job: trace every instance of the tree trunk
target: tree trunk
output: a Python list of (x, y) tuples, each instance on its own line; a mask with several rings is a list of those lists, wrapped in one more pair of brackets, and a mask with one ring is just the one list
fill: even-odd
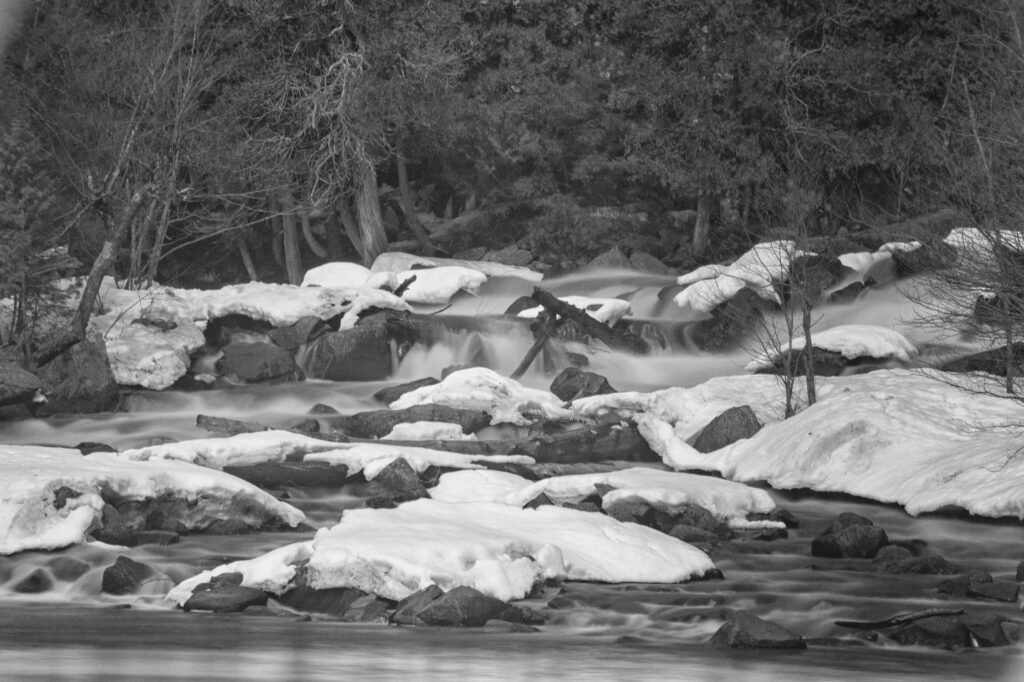
[(250, 281), (255, 282), (259, 281), (258, 273), (256, 269), (248, 246), (244, 240), (241, 240), (238, 245), (239, 252), (244, 266)]
[(309, 216), (309, 212), (306, 207), (302, 207), (299, 214), (301, 227), (303, 236), (308, 247), (318, 258), (326, 260), (328, 256), (328, 252), (326, 247), (320, 243), (312, 231)]
[(709, 231), (711, 200), (710, 192), (701, 189), (698, 200), (697, 215), (693, 233), (692, 252), (695, 257), (702, 258), (707, 252), (709, 245)]
[(150, 282), (155, 281), (164, 243), (169, 228), (170, 212), (173, 201), (175, 183), (177, 178), (180, 161), (180, 152), (176, 151), (169, 170), (164, 193), (164, 203), (159, 222), (153, 240), (152, 248), (148, 257), (146, 278)]
[(345, 259), (345, 249), (344, 242), (342, 238), (342, 229), (340, 217), (336, 212), (330, 211), (325, 218), (325, 227), (327, 250), (327, 259), (330, 261), (340, 261)]
[(282, 243), (282, 234), (283, 230), (281, 216), (276, 214), (270, 218), (271, 226), (271, 250), (272, 256), (277, 266), (284, 269), (285, 265), (284, 253)]
[[(802, 324), (805, 344), (803, 355), (807, 393), (807, 406), (813, 405), (816, 401), (816, 387), (814, 365), (814, 356), (811, 336), (812, 306), (808, 292), (805, 291), (803, 296), (802, 317)], [(805, 272), (804, 280), (806, 284), (807, 276)]]
[(291, 195), (286, 193), (282, 197), (282, 229), (285, 267), (289, 283), (293, 285), (300, 285), (304, 273), (301, 260), (299, 237), (299, 229), (296, 223), (296, 219)]
[(154, 215), (158, 202), (154, 197), (149, 203), (146, 211), (142, 218), (131, 231), (131, 248), (129, 269), (127, 275), (127, 280), (133, 286), (141, 286), (143, 279), (143, 254), (148, 250), (150, 241), (149, 236), (152, 229)]
[(377, 256), (387, 250), (387, 243), (380, 206), (376, 175), (372, 164), (363, 159), (360, 164), (356, 199), (360, 238), (363, 248), (363, 255), (364, 265), (370, 267)]
[(406, 160), (402, 152), (401, 142), (396, 160), (401, 198), (401, 204), (408, 226), (423, 249), (425, 255), (430, 256), (434, 254), (435, 250), (429, 239), (427, 234), (419, 220), (416, 212), (408, 177)]
[(348, 206), (342, 206), (339, 210), (339, 216), (346, 234), (355, 250), (360, 256), (365, 263), (366, 257), (357, 222)]

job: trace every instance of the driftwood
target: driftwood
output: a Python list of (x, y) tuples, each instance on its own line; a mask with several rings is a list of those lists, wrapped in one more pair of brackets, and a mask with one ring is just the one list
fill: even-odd
[(535, 335), (535, 342), (528, 351), (517, 367), (510, 375), (511, 379), (518, 380), (522, 377), (564, 320), (552, 315), (542, 314), (536, 322), (536, 325), (532, 327)]
[(835, 621), (835, 625), (842, 627), (854, 629), (880, 629), (899, 626), (918, 620), (932, 617), (955, 616), (964, 614), (964, 608), (954, 609), (933, 608), (904, 614), (899, 614), (880, 621)]
[(637, 354), (647, 354), (650, 349), (646, 341), (632, 332), (616, 330), (594, 319), (583, 310), (559, 299), (547, 291), (539, 287), (535, 287), (532, 297), (535, 301), (551, 314), (571, 320), (577, 324), (586, 334), (605, 343), (609, 348), (626, 351)]

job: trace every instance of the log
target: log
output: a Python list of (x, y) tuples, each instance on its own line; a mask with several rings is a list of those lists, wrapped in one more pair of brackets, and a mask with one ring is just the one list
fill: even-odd
[(551, 314), (569, 319), (574, 322), (590, 336), (603, 342), (610, 348), (638, 354), (647, 354), (650, 349), (646, 341), (630, 331), (618, 331), (594, 319), (583, 310), (559, 299), (547, 291), (539, 287), (535, 287), (532, 297), (535, 301)]
[(511, 379), (518, 380), (523, 376), (530, 366), (546, 345), (552, 336), (557, 330), (563, 319), (548, 315), (541, 315), (546, 319), (540, 320), (538, 318), (537, 324), (534, 328), (535, 334), (535, 342), (524, 356), (520, 363), (510, 375)]
[(835, 625), (842, 627), (854, 629), (880, 629), (899, 626), (918, 620), (926, 618), (961, 615), (965, 612), (963, 608), (955, 609), (932, 608), (905, 614), (899, 614), (880, 621), (835, 621)]
[(325, 487), (338, 488), (345, 484), (348, 477), (348, 468), (343, 465), (333, 465), (323, 462), (268, 462), (251, 465), (225, 466), (223, 471), (265, 489), (276, 490), (286, 487), (301, 488), (321, 488)]
[(539, 436), (517, 443), (512, 453), (531, 456), (539, 463), (553, 463), (564, 464), (615, 460), (657, 462), (661, 461), (659, 456), (652, 451), (635, 426), (631, 424), (600, 424), (558, 433)]
[(473, 433), (490, 424), (491, 418), (486, 412), (453, 408), (448, 406), (428, 404), (393, 410), (388, 409), (363, 412), (347, 416), (337, 416), (321, 417), (348, 436), (358, 438), (379, 438), (388, 434), (398, 424), (425, 421), (446, 422), (460, 425), (464, 433)]
[[(196, 419), (197, 426), (218, 436), (227, 437), (245, 433), (251, 433), (272, 430), (271, 427), (258, 423), (199, 414)], [(282, 430), (315, 438), (326, 441), (343, 443), (350, 442), (349, 438), (341, 434), (327, 433), (311, 433), (298, 429), (283, 428), (274, 430)]]

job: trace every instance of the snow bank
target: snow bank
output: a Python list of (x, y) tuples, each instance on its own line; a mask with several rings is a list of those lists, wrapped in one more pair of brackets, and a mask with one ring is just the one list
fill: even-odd
[(461, 425), (448, 422), (438, 422), (423, 421), (396, 424), (389, 433), (381, 437), (381, 440), (400, 440), (411, 441), (434, 440), (477, 440), (475, 434), (467, 434), (463, 432)]
[(487, 276), (478, 270), (460, 266), (439, 266), (423, 269), (401, 271), (397, 274), (396, 281), (403, 282), (415, 276), (415, 279), (402, 295), (403, 299), (411, 303), (426, 304), (436, 304), (447, 303), (460, 289), (474, 294), (486, 280)]
[(490, 277), (513, 277), (530, 281), (539, 281), (543, 278), (543, 274), (524, 267), (484, 261), (418, 256), (400, 252), (386, 252), (377, 257), (371, 267), (374, 272), (395, 272), (411, 270), (416, 266), (438, 267), (443, 266), (456, 266), (476, 270)]
[[(621, 318), (630, 313), (630, 303), (621, 299), (595, 298), (580, 296), (558, 297), (564, 302), (584, 310), (591, 317), (610, 326), (614, 326)], [(541, 305), (518, 312), (517, 316), (530, 319), (536, 318), (542, 310)]]
[(337, 449), (313, 453), (305, 456), (303, 461), (312, 461), (325, 462), (335, 465), (343, 464), (347, 467), (350, 475), (362, 471), (366, 480), (371, 480), (377, 476), (379, 472), (398, 458), (404, 458), (414, 470), (421, 473), (431, 466), (450, 468), (481, 468), (483, 462), (530, 464), (535, 463), (532, 457), (518, 455), (496, 455), (464, 454), (412, 446), (392, 445), (385, 442), (363, 443), (351, 445), (336, 445)]
[[(918, 350), (903, 335), (889, 328), (872, 325), (841, 325), (821, 331), (812, 331), (812, 343), (814, 347), (839, 353), (848, 360), (863, 357), (898, 360), (904, 362), (910, 362), (910, 356), (916, 354)], [(791, 350), (801, 350), (805, 345), (805, 338), (801, 335), (792, 339), (790, 343), (782, 344), (778, 352), (762, 353), (756, 357), (744, 367), (750, 371), (772, 366), (773, 360), (780, 354)]]
[(100, 521), (105, 501), (144, 500), (164, 497), (183, 503), (164, 508), (164, 514), (174, 512), (173, 520), (187, 529), (201, 529), (216, 520), (233, 520), (257, 528), (268, 521), (283, 522), (294, 527), (305, 519), (302, 513), (252, 485), (230, 475), (178, 461), (141, 462), (125, 460), (112, 453), (97, 453), (83, 457), (77, 449), (0, 445), (0, 555), (30, 550), (54, 549), (85, 541), (90, 530)]
[(446, 590), (465, 584), (501, 600), (523, 599), (537, 581), (550, 578), (607, 582), (640, 582), (673, 583), (701, 576), (714, 565), (706, 555), (692, 546), (656, 531), (634, 524), (620, 523), (607, 516), (548, 506), (531, 511), (493, 503), (449, 504), (424, 498), (389, 510), (350, 510), (334, 528), (320, 530), (312, 541), (279, 549), (277, 556), (230, 564), (189, 579), (172, 590), (167, 597), (183, 604), (193, 588), (218, 572), (241, 571), (245, 584), (256, 584), (277, 593), (286, 590), (296, 562), (308, 559), (306, 581), (312, 588), (355, 587), (397, 601), (433, 583)]
[(222, 469), (227, 466), (242, 466), (270, 462), (278, 462), (308, 453), (335, 449), (343, 445), (318, 439), (287, 431), (271, 430), (267, 431), (240, 434), (230, 437), (195, 439), (122, 451), (118, 456), (126, 460), (145, 461), (161, 459), (184, 461), (215, 469)]
[(405, 394), (389, 405), (393, 409), (402, 409), (416, 405), (435, 404), (464, 409), (488, 412), (492, 418), (492, 424), (507, 423), (526, 425), (536, 420), (526, 416), (535, 413), (550, 419), (561, 418), (571, 413), (561, 407), (561, 401), (553, 394), (547, 391), (524, 387), (516, 381), (500, 375), (492, 370), (478, 367), (456, 371), (437, 384), (416, 389)]
[(766, 300), (780, 302), (774, 286), (775, 282), (782, 281), (788, 277), (791, 261), (798, 256), (811, 254), (797, 250), (793, 241), (782, 240), (757, 244), (730, 265), (724, 266), (720, 265), (704, 266), (692, 272), (679, 277), (677, 283), (690, 285), (676, 296), (674, 300), (681, 307), (688, 306), (699, 312), (709, 312), (718, 305), (732, 298), (740, 289), (749, 288)]

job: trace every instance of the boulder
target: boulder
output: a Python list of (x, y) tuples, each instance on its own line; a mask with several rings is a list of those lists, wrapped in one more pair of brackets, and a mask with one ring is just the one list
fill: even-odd
[(23, 368), (15, 362), (0, 358), (0, 406), (31, 403), (37, 401), (42, 384), (40, 378)]
[[(840, 353), (823, 349), (816, 347), (812, 347), (812, 355), (814, 371), (816, 376), (839, 376), (852, 362)], [(787, 364), (794, 369), (793, 376), (804, 376), (806, 372), (805, 353), (803, 349), (788, 349), (774, 357), (771, 366), (757, 369), (755, 373), (760, 374), (785, 374)]]
[(399, 457), (382, 469), (374, 479), (394, 493), (397, 501), (408, 501), (430, 496), (416, 473), (404, 458)]
[(76, 344), (53, 360), (39, 368), (36, 373), (42, 383), (47, 402), (38, 404), (33, 411), (38, 416), (49, 416), (59, 413), (95, 413), (111, 409), (117, 402), (119, 388), (111, 370), (102, 338), (91, 333), (85, 340)]
[(970, 646), (970, 633), (959, 616), (935, 616), (934, 617), (922, 618), (902, 626), (891, 632), (888, 636), (903, 645), (911, 645), (941, 647), (953, 649)]
[(497, 619), (515, 623), (523, 623), (529, 619), (522, 610), (467, 586), (458, 586), (436, 599), (432, 600), (415, 613), (415, 617), (425, 625), (467, 627), (481, 627), (490, 620)]
[(747, 405), (730, 408), (716, 417), (703, 429), (694, 442), (693, 447), (701, 453), (709, 453), (734, 443), (739, 440), (749, 438), (756, 434), (762, 427), (753, 410)]
[(949, 267), (956, 262), (956, 250), (951, 246), (943, 242), (928, 243), (913, 251), (893, 251), (891, 255), (896, 269), (897, 277), (904, 278), (914, 275), (936, 272)]
[(993, 582), (971, 583), (967, 589), (967, 595), (973, 597), (1016, 603), (1020, 590), (1019, 586), (1015, 583), (1003, 581), (991, 581)]
[(213, 577), (209, 582), (194, 587), (192, 594), (182, 607), (186, 611), (209, 611), (221, 613), (230, 612), (240, 612), (251, 606), (265, 606), (268, 600), (268, 596), (263, 590), (241, 586), (243, 577), (241, 573), (224, 573)]
[(612, 270), (615, 269), (623, 269), (628, 270), (633, 268), (630, 261), (623, 249), (617, 245), (595, 257), (583, 267), (590, 270), (603, 269)]
[(669, 535), (685, 542), (692, 543), (705, 543), (714, 542), (721, 539), (717, 534), (706, 529), (684, 524), (678, 524), (669, 531)]
[(308, 378), (336, 381), (370, 381), (384, 379), (390, 374), (392, 366), (391, 346), (386, 327), (382, 325), (357, 326), (351, 329), (335, 332), (329, 332), (318, 338), (309, 346), (305, 366)]
[(426, 421), (459, 424), (464, 433), (473, 433), (491, 424), (491, 416), (483, 411), (470, 410), (435, 404), (423, 404), (395, 410), (377, 410), (358, 413), (354, 415), (324, 418), (330, 425), (355, 438), (380, 438), (390, 433), (397, 424)]
[(417, 613), (445, 594), (436, 584), (432, 584), (410, 595), (398, 603), (391, 618), (392, 622), (399, 625), (424, 625), (423, 621), (417, 617)]
[(526, 509), (535, 509), (541, 506), (554, 504), (552, 500), (544, 493), (542, 492), (525, 504), (523, 508)]
[(326, 615), (342, 619), (356, 601), (368, 594), (355, 588), (344, 587), (321, 589), (315, 589), (302, 585), (287, 591), (276, 599), (280, 604), (292, 610), (302, 613)]
[(221, 374), (234, 376), (247, 383), (274, 383), (301, 380), (302, 374), (296, 364), (292, 353), (271, 343), (249, 342), (233, 342), (223, 348), (221, 357), (216, 363), (216, 368)]
[(520, 312), (538, 307), (537, 301), (531, 296), (524, 295), (517, 298), (508, 306), (504, 312), (504, 315), (509, 316), (517, 316)]
[(788, 280), (782, 285), (783, 293), (787, 296), (798, 295), (809, 298), (813, 301), (818, 300), (826, 289), (834, 285), (840, 281), (847, 270), (837, 257), (813, 254), (806, 254), (794, 257), (790, 264)]
[(748, 519), (752, 521), (760, 521), (767, 520), (780, 522), (784, 523), (787, 529), (795, 529), (800, 527), (799, 519), (791, 512), (787, 509), (783, 508), (777, 508), (768, 513), (748, 513)]
[[(943, 371), (961, 373), (983, 372), (998, 376), (1006, 376), (1006, 345), (999, 348), (975, 353), (947, 362), (939, 368)], [(1015, 374), (1019, 375), (1024, 372), (1024, 343), (1015, 343), (1013, 347)]]
[(488, 262), (493, 262), (508, 265), (525, 267), (532, 263), (534, 259), (532, 252), (514, 245), (510, 245), (502, 249), (488, 252), (483, 256), (482, 260)]
[(749, 289), (743, 288), (729, 300), (715, 307), (711, 312), (711, 318), (693, 323), (687, 327), (687, 335), (700, 350), (713, 351), (735, 348), (741, 340), (755, 330), (762, 318), (762, 308), (765, 304), (756, 293)]
[(103, 571), (101, 591), (108, 594), (117, 595), (135, 594), (140, 591), (146, 583), (156, 580), (168, 580), (165, 576), (152, 566), (134, 560), (121, 554), (114, 563)]
[(1024, 559), (1017, 565), (1016, 569), (1015, 578), (1017, 582), (1024, 582)]
[(418, 388), (437, 384), (439, 381), (431, 376), (418, 380), (386, 387), (379, 390), (373, 394), (374, 399), (388, 405), (397, 400), (402, 396), (409, 392)]
[(862, 281), (855, 281), (844, 287), (833, 292), (828, 298), (828, 303), (840, 305), (852, 303), (863, 291), (866, 287)]
[(628, 258), (630, 266), (635, 270), (660, 275), (675, 275), (674, 271), (660, 260), (654, 256), (644, 251), (633, 251)]
[(873, 560), (876, 563), (885, 564), (902, 561), (913, 558), (912, 552), (905, 547), (894, 544), (890, 544), (880, 549), (876, 554)]
[(566, 402), (585, 397), (615, 393), (616, 391), (609, 383), (605, 377), (595, 373), (581, 370), (575, 367), (568, 367), (555, 377), (549, 390), (560, 399)]
[(744, 611), (728, 611), (726, 623), (712, 636), (710, 642), (713, 646), (725, 648), (806, 649), (806, 644), (801, 637), (782, 627)]
[(93, 568), (86, 562), (71, 557), (59, 556), (48, 561), (46, 565), (55, 579), (65, 582), (73, 582)]
[(861, 525), (870, 526), (874, 524), (870, 519), (854, 513), (844, 512), (838, 515), (835, 519), (812, 526), (811, 531), (816, 536), (821, 536), (829, 534), (836, 533), (851, 527)]
[(881, 565), (881, 570), (888, 573), (903, 574), (948, 575), (954, 575), (962, 572), (962, 568), (937, 555), (925, 557), (916, 557), (888, 562)]
[(395, 602), (389, 602), (370, 593), (355, 600), (344, 615), (343, 620), (350, 622), (387, 622), (387, 614), (392, 608)]
[(26, 576), (17, 582), (13, 588), (14, 592), (22, 594), (36, 594), (48, 591), (53, 588), (53, 580), (48, 572), (42, 568), (35, 568)]
[(884, 529), (871, 525), (855, 525), (835, 533), (831, 533), (814, 538), (812, 542), (811, 551), (812, 556), (818, 557), (841, 558), (873, 558), (881, 548), (890, 543)]
[(111, 446), (103, 443), (91, 442), (85, 441), (87, 442), (81, 442), (74, 447), (80, 451), (83, 456), (97, 452), (117, 452), (117, 450)]
[(329, 329), (321, 319), (311, 316), (304, 316), (291, 325), (270, 330), (267, 334), (276, 345), (285, 350), (294, 353), (299, 347), (308, 343)]

